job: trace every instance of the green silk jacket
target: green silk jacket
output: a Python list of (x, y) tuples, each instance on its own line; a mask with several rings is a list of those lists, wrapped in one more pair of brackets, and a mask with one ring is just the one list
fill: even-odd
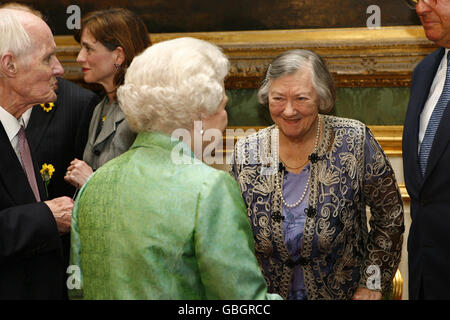
[(267, 287), (255, 257), (252, 231), (247, 216), (247, 211), (237, 184), (228, 173), (214, 169), (197, 160), (187, 145), (161, 133), (139, 133), (130, 150), (99, 168), (81, 190), (76, 202), (72, 218), (71, 243), (71, 268), (78, 277), (68, 279), (73, 289), (68, 291), (71, 298), (96, 299), (279, 299), (278, 295), (267, 294)]

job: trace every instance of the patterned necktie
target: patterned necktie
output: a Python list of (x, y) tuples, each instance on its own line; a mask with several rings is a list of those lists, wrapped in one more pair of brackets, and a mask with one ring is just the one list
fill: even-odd
[(419, 156), (419, 162), (422, 175), (424, 177), (429, 156), (433, 143), (436, 132), (441, 120), (443, 114), (445, 110), (450, 99), (450, 54), (447, 54), (447, 69), (445, 82), (443, 90), (439, 99), (432, 113), (427, 126), (423, 140), (420, 147)]
[(37, 202), (40, 202), (40, 197), (38, 188), (34, 169), (30, 151), (29, 147), (25, 133), (24, 127), (21, 125), (18, 135), (18, 142), (19, 152), (22, 163), (23, 168), (27, 176), (30, 185), (35, 196)]

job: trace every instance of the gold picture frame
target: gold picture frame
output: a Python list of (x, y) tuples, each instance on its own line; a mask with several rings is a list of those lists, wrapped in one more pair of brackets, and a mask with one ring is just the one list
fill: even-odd
[[(254, 89), (258, 87), (268, 65), (279, 53), (291, 49), (305, 49), (314, 51), (323, 57), (335, 79), (337, 87), (409, 87), (412, 72), (417, 63), (437, 48), (435, 44), (427, 39), (421, 26), (399, 26), (397, 27), (383, 27), (378, 29), (358, 28), (310, 29), (223, 32), (177, 33), (169, 33), (151, 34), (152, 43), (183, 37), (194, 37), (215, 43), (223, 49), (231, 64), (230, 72), (226, 80), (226, 89)], [(76, 82), (82, 82), (82, 70), (76, 59), (80, 46), (72, 36), (56, 36), (57, 54), (65, 69), (65, 77)], [(389, 157), (401, 157), (402, 126), (370, 126), (376, 138)], [(401, 185), (402, 199), (410, 200), (405, 187)]]
[[(308, 49), (316, 52), (323, 57), (334, 76), (338, 87), (408, 87), (410, 83), (411, 73), (417, 63), (430, 53), (436, 49), (436, 45), (427, 39), (421, 26), (401, 26), (399, 27), (383, 27), (378, 29), (358, 28), (312, 29), (221, 32), (179, 33), (171, 33), (151, 34), (152, 43), (182, 37), (194, 37), (212, 42), (220, 46), (229, 58), (231, 63), (230, 73), (226, 81), (226, 88), (231, 89), (248, 89), (257, 88), (268, 65), (277, 54), (290, 49)], [(59, 57), (66, 70), (66, 77), (72, 80), (81, 82), (82, 76), (81, 68), (75, 61), (80, 45), (70, 36), (55, 36)]]

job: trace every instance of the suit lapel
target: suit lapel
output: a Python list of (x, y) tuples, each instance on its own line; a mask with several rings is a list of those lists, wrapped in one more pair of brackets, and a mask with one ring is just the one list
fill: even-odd
[(96, 134), (100, 122), (101, 112), (102, 114), (102, 109), (107, 100), (106, 96), (96, 107), (93, 113), (90, 124), (88, 140), (88, 145), (92, 146), (92, 148), (95, 144), (97, 139)]
[[(42, 174), (41, 176), (40, 169), (41, 169), (38, 164), (33, 155), (33, 153), (35, 152), (31, 151), (32, 160), (38, 188), (40, 196), (41, 201), (45, 201), (48, 198), (43, 179), (42, 178)], [(29, 136), (30, 135), (26, 134), (27, 138), (27, 140), (29, 140)]]
[[(446, 149), (450, 139), (450, 102), (449, 102), (442, 116), (441, 120), (437, 129), (433, 143), (428, 160), (427, 166), (424, 177), (423, 182), (430, 176), (433, 170)], [(441, 48), (437, 56), (436, 63), (441, 61), (445, 53), (445, 49)]]
[[(125, 119), (125, 117), (119, 106), (116, 104), (112, 104), (114, 105), (108, 106), (109, 109), (106, 115), (106, 119), (112, 119), (112, 121), (105, 120), (103, 127), (101, 131), (98, 136), (93, 143), (93, 146), (98, 148), (100, 144), (101, 144), (112, 134), (116, 131), (117, 125)], [(100, 112), (99, 115), (95, 120), (97, 123), (96, 128), (99, 124), (100, 120)]]
[[(409, 165), (405, 166), (406, 174), (415, 181), (414, 185), (420, 188), (414, 191), (419, 192), (424, 180), (421, 173), (418, 154), (418, 140), (420, 124), (420, 115), (429, 96), (431, 86), (434, 80), (435, 75), (443, 57), (445, 51), (442, 47), (424, 60), (420, 70), (418, 70), (419, 76), (415, 79), (414, 87), (411, 88), (411, 94), (407, 114), (405, 120), (403, 139), (404, 143), (404, 155), (408, 155), (408, 158), (403, 160)], [(411, 193), (412, 189), (407, 191)], [(412, 188), (412, 184), (410, 184), (410, 188)]]
[(32, 153), (36, 152), (37, 148), (38, 148), (53, 117), (56, 111), (55, 108), (59, 107), (56, 100), (54, 108), (51, 111), (47, 112), (43, 110), (43, 108), (39, 105), (35, 105), (32, 110), (29, 122), (26, 129), (27, 137)]
[[(0, 122), (0, 149), (2, 151), (0, 156), (2, 165), (2, 170), (0, 170), (0, 176), (3, 181), (3, 183), (11, 198), (15, 203), (20, 204), (36, 202), (33, 192), (29, 184), (25, 173), (22, 167), (3, 127)], [(43, 194), (42, 182), (38, 181), (39, 190), (42, 198)], [(40, 176), (36, 176), (38, 180)]]

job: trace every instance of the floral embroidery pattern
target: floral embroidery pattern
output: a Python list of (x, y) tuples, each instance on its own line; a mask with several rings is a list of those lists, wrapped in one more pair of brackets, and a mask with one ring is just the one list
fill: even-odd
[[(317, 154), (317, 161), (311, 163), (309, 205), (308, 209), (314, 214), (308, 214), (305, 222), (301, 258), (306, 290), (308, 299), (350, 299), (358, 286), (366, 287), (369, 275), (367, 271), (370, 266), (378, 266), (381, 271), (381, 287), (384, 293), (390, 290), (392, 281), (400, 260), (404, 227), (403, 216), (403, 205), (392, 167), (369, 129), (359, 121), (322, 115), (324, 122), (324, 130)], [(284, 240), (282, 229), (282, 219), (274, 219), (274, 215), (282, 213), (281, 196), (275, 187), (275, 174), (282, 175), (278, 170), (271, 175), (261, 174), (267, 166), (278, 168), (278, 145), (271, 140), (278, 139), (278, 127), (271, 126), (238, 141), (235, 148), (234, 163), (229, 169), (238, 182), (248, 210), (248, 215), (254, 234), (256, 256), (269, 287), (269, 292), (277, 293), (287, 299), (289, 292), (293, 267)], [(366, 205), (371, 208), (370, 233), (367, 227)]]

